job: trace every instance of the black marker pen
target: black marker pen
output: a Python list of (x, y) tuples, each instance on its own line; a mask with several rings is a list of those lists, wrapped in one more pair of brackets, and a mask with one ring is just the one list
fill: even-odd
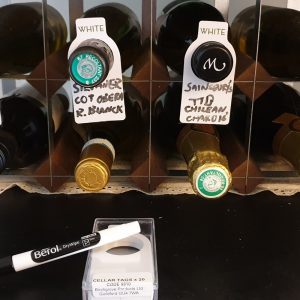
[(17, 272), (56, 260), (82, 252), (97, 247), (123, 239), (140, 232), (140, 228), (139, 223), (136, 221), (116, 226), (104, 230), (98, 231), (86, 236), (81, 237), (79, 240), (49, 247), (29, 251), (0, 259), (0, 273), (4, 273), (12, 271)]

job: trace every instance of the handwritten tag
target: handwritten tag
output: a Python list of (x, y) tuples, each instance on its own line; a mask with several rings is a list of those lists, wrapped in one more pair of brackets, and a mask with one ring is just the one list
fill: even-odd
[(198, 38), (191, 44), (186, 53), (185, 57), (184, 66), (182, 96), (180, 115), (180, 122), (184, 123), (207, 124), (228, 124), (230, 119), (230, 112), (235, 70), (236, 62), (236, 56), (233, 47), (227, 40), (228, 26), (227, 22), (221, 22), (201, 21), (199, 24)]
[[(106, 23), (104, 18), (84, 18), (76, 20), (76, 24), (77, 36), (69, 48), (68, 57), (74, 52), (83, 41), (90, 39), (96, 39), (101, 41), (108, 45), (112, 52), (113, 56), (113, 63), (104, 81), (94, 87), (85, 87), (78, 84), (71, 79), (70, 78), (73, 101), (74, 111), (74, 116), (76, 123), (89, 123), (124, 120), (126, 116), (125, 109), (123, 84), (120, 53), (116, 43), (106, 34)], [(90, 67), (88, 71), (92, 72)]]

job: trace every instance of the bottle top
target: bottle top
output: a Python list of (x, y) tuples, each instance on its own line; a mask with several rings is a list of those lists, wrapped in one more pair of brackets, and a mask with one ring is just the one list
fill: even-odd
[(83, 189), (89, 191), (97, 191), (103, 189), (106, 185), (108, 181), (110, 175), (110, 171), (107, 165), (102, 161), (98, 159), (90, 158), (89, 159), (81, 160), (77, 165), (75, 171), (75, 176), (77, 184)]
[(279, 120), (279, 118), (275, 121), (280, 120), (282, 125), (279, 129), (274, 136), (273, 141), (273, 150), (275, 154), (279, 154), (292, 164), (297, 171), (300, 172), (300, 152), (298, 151), (300, 143), (300, 120), (299, 116), (291, 114), (283, 114)]
[(201, 196), (205, 198), (218, 198), (222, 196), (227, 192), (231, 185), (232, 179), (231, 173), (230, 173), (227, 160), (223, 155), (217, 152), (209, 151), (200, 151), (196, 152), (191, 162), (188, 167), (188, 171), (190, 180), (192, 184), (194, 191)]
[(233, 59), (231, 54), (229, 50), (225, 46), (218, 42), (207, 42), (199, 46), (195, 51), (192, 56), (191, 63), (192, 69), (196, 76), (205, 81), (210, 82), (218, 82), (222, 80), (227, 77), (230, 73), (232, 69), (233, 65)]
[(98, 85), (105, 80), (111, 67), (113, 63), (113, 55), (112, 51), (108, 45), (100, 40), (94, 39), (90, 39), (81, 43), (75, 51), (71, 55), (69, 59), (69, 72), (73, 80), (78, 84), (82, 86), (90, 87), (94, 87)]
[(111, 166), (114, 159), (114, 149), (112, 145), (108, 140), (100, 139), (93, 139), (86, 143), (82, 151), (81, 158), (75, 169), (75, 178), (78, 185), (83, 189), (89, 191), (97, 191), (103, 189), (106, 185), (109, 179)]

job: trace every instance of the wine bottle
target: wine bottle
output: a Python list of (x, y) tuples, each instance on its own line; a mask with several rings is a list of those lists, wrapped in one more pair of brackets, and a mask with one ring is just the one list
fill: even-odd
[(0, 172), (6, 168), (13, 169), (22, 168), (37, 162), (43, 158), (49, 151), (48, 144), (48, 132), (53, 133), (57, 131), (68, 106), (68, 99), (62, 94), (56, 94), (51, 98), (52, 110), (52, 116), (50, 126), (48, 126), (47, 111), (45, 98), (40, 95), (37, 91), (28, 85), (16, 91), (10, 96), (0, 99), (0, 112), (1, 116), (0, 135)]
[(172, 83), (169, 87), (165, 95), (156, 101), (154, 110), (155, 120), (155, 132), (162, 146), (166, 148), (170, 152), (176, 149), (182, 154), (187, 164), (188, 176), (195, 192), (201, 196), (207, 198), (216, 198), (220, 197), (226, 193), (230, 187), (232, 180), (228, 165), (227, 158), (221, 153), (219, 137), (216, 128), (211, 125), (186, 125), (179, 122), (179, 117), (182, 83)]
[(299, 127), (300, 105), (300, 97), (296, 90), (286, 84), (280, 83), (276, 83), (256, 100), (254, 103), (252, 120), (251, 141), (251, 148), (252, 152), (256, 153), (273, 154), (271, 153), (279, 154), (292, 164), (296, 169), (300, 171), (300, 164), (298, 147), (300, 135)]
[(224, 21), (222, 14), (217, 9), (210, 5), (200, 1), (192, 1), (187, 0), (183, 1), (173, 1), (163, 9), (163, 15), (158, 19), (156, 31), (157, 39), (157, 46), (159, 53), (163, 58), (168, 66), (174, 71), (180, 74), (184, 73), (183, 72), (184, 57), (188, 48), (198, 35), (198, 26), (200, 21)]
[(73, 114), (69, 111), (66, 115), (59, 129), (55, 134), (52, 148), (49, 156), (42, 160), (34, 171), (34, 176), (37, 181), (51, 192), (55, 192), (67, 181), (73, 176), (74, 169), (79, 159), (83, 142), (80, 134), (74, 129), (74, 119)]
[(255, 59), (257, 52), (257, 42), (259, 42), (258, 55), (258, 60), (261, 64), (272, 76), (296, 79), (300, 77), (300, 59), (298, 51), (300, 44), (300, 12), (292, 9), (267, 6), (263, 5), (261, 8), (260, 32), (257, 34), (257, 25), (255, 21), (256, 17), (256, 6), (252, 6), (247, 8), (238, 14), (234, 20), (231, 27), (232, 38), (232, 42), (235, 48)]
[(218, 126), (218, 131), (220, 135), (220, 144), (222, 152), (227, 157), (229, 166), (233, 177), (232, 184), (234, 190), (240, 193), (245, 194), (252, 193), (263, 180), (263, 176), (256, 162), (248, 152), (251, 112), (251, 103), (246, 102), (241, 90), (236, 86), (234, 86), (231, 107), (231, 115), (229, 124), (225, 126)]
[[(124, 5), (117, 3), (109, 3), (94, 7), (86, 11), (83, 16), (85, 18), (104, 17), (106, 21), (107, 34), (115, 41), (119, 49), (121, 57), (122, 70), (124, 71), (132, 65), (140, 50), (141, 46), (141, 29), (137, 17), (134, 12)], [(69, 59), (70, 70), (70, 74), (73, 80), (79, 84), (91, 87), (100, 84), (106, 77), (114, 61), (114, 59), (112, 51), (108, 45), (99, 39), (89, 39), (82, 42), (72, 54)], [(78, 70), (78, 65), (81, 61), (86, 62), (80, 74), (75, 70)], [(89, 78), (94, 82), (89, 82)]]
[(82, 136), (87, 140), (82, 149), (80, 160), (75, 169), (75, 178), (78, 185), (83, 189), (89, 191), (97, 191), (102, 189), (107, 183), (110, 177), (111, 169), (115, 156), (121, 154), (126, 156), (130, 156), (130, 154), (138, 143), (141, 136), (144, 130), (142, 110), (139, 100), (134, 96), (125, 93), (124, 96), (126, 115), (125, 121), (115, 121), (92, 123), (79, 126)]
[(0, 8), (0, 75), (23, 74), (30, 72), (44, 59), (44, 38), (50, 54), (60, 49), (65, 45), (67, 37), (67, 28), (64, 19), (56, 9), (49, 5), (46, 6), (47, 13), (45, 23), (45, 33), (43, 23), (43, 5), (39, 2), (30, 2), (26, 3), (21, 3), (6, 5)]

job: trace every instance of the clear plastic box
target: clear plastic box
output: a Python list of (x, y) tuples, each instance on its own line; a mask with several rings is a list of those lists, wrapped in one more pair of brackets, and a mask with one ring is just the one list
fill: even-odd
[(99, 299), (103, 300), (116, 299), (127, 300), (131, 299), (138, 300), (156, 300), (158, 297), (158, 281), (156, 252), (154, 219), (150, 218), (134, 219), (122, 218), (124, 219), (114, 218), (96, 218), (94, 224), (93, 231), (99, 231), (114, 226), (134, 221), (138, 221), (141, 228), (141, 233), (114, 243), (113, 243), (91, 250), (88, 255), (82, 285), (82, 294), (84, 300), (92, 300)]

